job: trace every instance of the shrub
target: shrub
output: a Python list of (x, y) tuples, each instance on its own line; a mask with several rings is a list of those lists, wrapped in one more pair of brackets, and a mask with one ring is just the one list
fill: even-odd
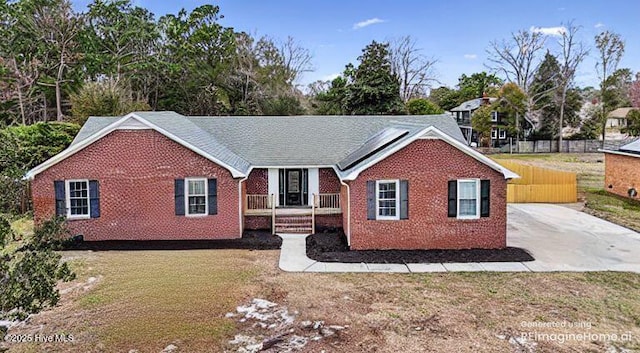
[(55, 218), (44, 222), (35, 229), (34, 235), (15, 251), (5, 253), (6, 241), (12, 233), (8, 222), (4, 217), (0, 217), (0, 234), (1, 244), (0, 275), (0, 319), (24, 319), (30, 314), (36, 313), (46, 308), (57, 304), (60, 297), (56, 285), (58, 281), (69, 281), (74, 279), (75, 275), (65, 262), (61, 262), (61, 255), (55, 251), (69, 235), (62, 218)]

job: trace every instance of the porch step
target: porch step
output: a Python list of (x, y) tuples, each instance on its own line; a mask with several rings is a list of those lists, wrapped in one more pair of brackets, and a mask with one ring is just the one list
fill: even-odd
[(312, 217), (307, 215), (299, 216), (276, 216), (275, 221), (275, 232), (290, 233), (313, 233), (312, 222)]

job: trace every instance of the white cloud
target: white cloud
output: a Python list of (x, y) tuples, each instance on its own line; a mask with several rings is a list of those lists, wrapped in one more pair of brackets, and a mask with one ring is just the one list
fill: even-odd
[(600, 22), (597, 23), (593, 26), (596, 28), (600, 28), (606, 26), (602, 23)]
[(336, 78), (342, 75), (339, 73), (333, 73), (322, 77), (320, 80), (323, 81), (332, 81)]
[(473, 60), (477, 59), (477, 54), (464, 54), (464, 58), (466, 59)]
[(386, 20), (384, 20), (380, 19), (376, 17), (374, 18), (373, 18), (358, 22), (353, 25), (353, 29), (356, 30), (372, 25), (386, 22)]
[(557, 36), (562, 36), (567, 31), (566, 27), (562, 26), (554, 27), (538, 27), (532, 26), (530, 29), (531, 32), (536, 33), (540, 33), (544, 35)]

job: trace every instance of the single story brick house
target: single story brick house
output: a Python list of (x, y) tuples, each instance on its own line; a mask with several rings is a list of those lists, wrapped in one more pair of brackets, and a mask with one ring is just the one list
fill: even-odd
[(622, 146), (617, 150), (602, 150), (605, 154), (605, 190), (623, 197), (629, 197), (636, 200), (640, 199), (638, 195), (640, 191), (640, 139)]
[(27, 173), (26, 178), (31, 180), (35, 220), (39, 221), (57, 215), (66, 217), (71, 230), (88, 241), (115, 240), (175, 240), (239, 238), (245, 229), (270, 229), (274, 232), (312, 233), (317, 228), (342, 228), (352, 249), (424, 249), (501, 248), (506, 246), (506, 181), (517, 175), (468, 147), (454, 119), (448, 115), (420, 116), (312, 116), (278, 117), (188, 117), (172, 112), (135, 112), (121, 117), (90, 117), (67, 149)]

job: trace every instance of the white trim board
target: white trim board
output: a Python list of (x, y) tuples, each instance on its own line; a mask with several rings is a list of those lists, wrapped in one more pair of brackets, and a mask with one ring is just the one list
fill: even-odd
[(442, 140), (482, 163), (499, 172), (502, 173), (505, 179), (511, 179), (520, 178), (519, 175), (504, 167), (468, 146), (460, 142), (433, 126), (429, 126), (421, 131), (421, 132), (409, 138), (390, 149), (387, 150), (382, 154), (376, 158), (356, 168), (343, 178), (343, 180), (355, 180), (361, 172), (380, 162), (396, 152), (402, 149), (411, 143), (418, 139), (437, 139)]
[(617, 155), (621, 155), (631, 157), (640, 158), (640, 154), (636, 154), (628, 152), (620, 151), (606, 150), (602, 149), (598, 149), (599, 152), (608, 153)]

